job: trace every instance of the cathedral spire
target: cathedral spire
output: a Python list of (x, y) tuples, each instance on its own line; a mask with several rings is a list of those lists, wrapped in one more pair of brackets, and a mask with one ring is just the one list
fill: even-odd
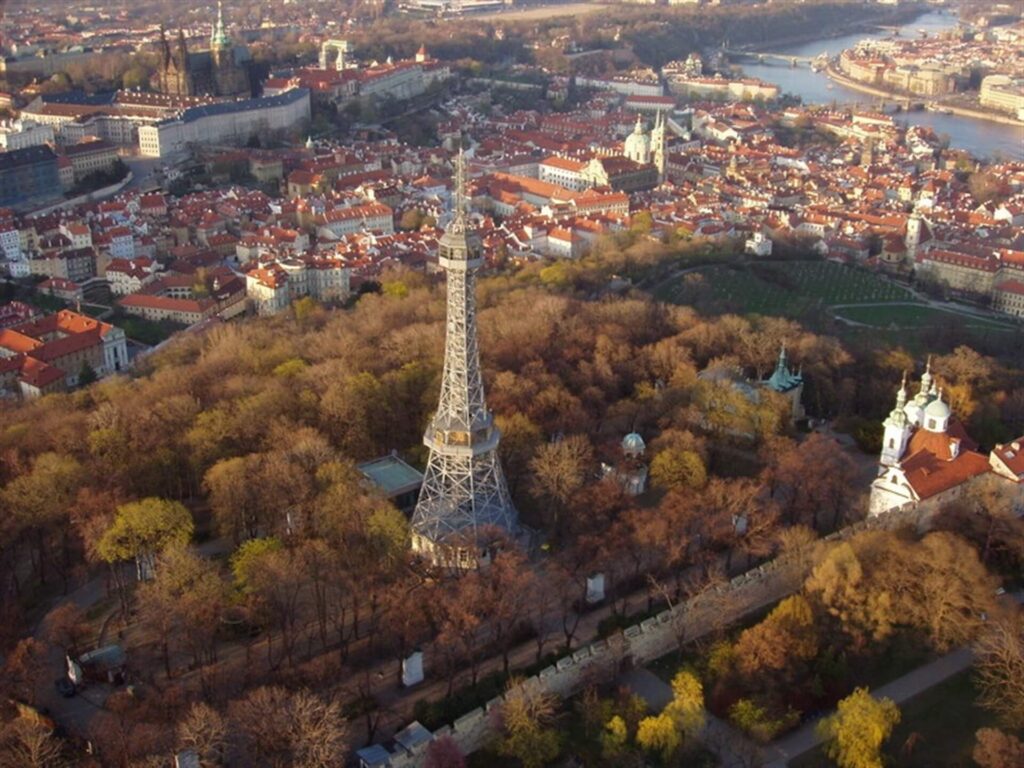
[(225, 28), (223, 16), (223, 9), (221, 0), (218, 0), (217, 9), (217, 18), (214, 30), (211, 36), (211, 48), (215, 49), (229, 47), (230, 41)]

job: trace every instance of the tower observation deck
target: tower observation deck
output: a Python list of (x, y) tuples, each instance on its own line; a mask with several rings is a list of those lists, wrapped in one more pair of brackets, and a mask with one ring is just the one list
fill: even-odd
[(483, 536), (498, 529), (514, 536), (518, 530), (517, 513), (513, 506), (497, 454), (500, 433), (486, 404), (479, 359), (475, 296), (476, 273), (483, 262), (479, 237), (470, 225), (464, 161), (461, 151), (456, 162), (455, 197), (451, 219), (439, 243), (439, 265), (447, 275), (447, 313), (445, 353), (439, 406), (424, 435), (424, 443), (429, 449), (429, 458), (420, 494), (412, 519), (412, 549), (430, 557), (437, 564), (471, 568), (485, 555)]

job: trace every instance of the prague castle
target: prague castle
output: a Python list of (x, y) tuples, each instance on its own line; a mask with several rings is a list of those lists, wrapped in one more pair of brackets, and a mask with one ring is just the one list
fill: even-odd
[(233, 44), (225, 29), (222, 7), (218, 2), (218, 13), (211, 37), (209, 50), (189, 52), (183, 32), (179, 31), (177, 39), (173, 45), (164, 33), (161, 34), (159, 67), (154, 79), (154, 87), (163, 93), (185, 96), (206, 95), (226, 97), (237, 96), (249, 97), (253, 94), (250, 73), (251, 58), (247, 46)]

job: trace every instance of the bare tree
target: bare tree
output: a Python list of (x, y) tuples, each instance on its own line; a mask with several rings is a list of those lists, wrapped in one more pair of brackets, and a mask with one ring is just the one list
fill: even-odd
[(195, 702), (178, 724), (178, 742), (181, 748), (195, 750), (203, 767), (220, 765), (224, 758), (224, 752), (227, 742), (227, 724), (219, 712), (203, 702)]
[(64, 742), (54, 734), (53, 729), (41, 722), (35, 722), (22, 718), (13, 721), (0, 731), (0, 768), (61, 768), (69, 764), (64, 755)]
[(989, 623), (975, 646), (976, 659), (975, 668), (981, 690), (980, 703), (1000, 716), (1009, 726), (1017, 728), (1024, 726), (1024, 615), (1018, 610), (1013, 617), (1002, 617)]
[(344, 764), (348, 731), (342, 713), (340, 703), (334, 700), (326, 700), (307, 690), (302, 690), (292, 693), (280, 687), (270, 686), (256, 689), (240, 700), (233, 702), (229, 708), (231, 726), (240, 738), (236, 746), (239, 751), (237, 763), (255, 766), (299, 765), (311, 768), (325, 768)]

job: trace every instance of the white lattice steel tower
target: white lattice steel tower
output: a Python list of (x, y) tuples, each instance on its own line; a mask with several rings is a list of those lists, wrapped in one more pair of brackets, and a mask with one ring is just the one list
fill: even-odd
[(480, 238), (469, 226), (464, 160), (460, 151), (456, 164), (455, 196), (452, 217), (439, 243), (439, 265), (447, 273), (447, 317), (445, 356), (439, 406), (425, 433), (424, 442), (431, 452), (412, 522), (413, 549), (430, 555), (436, 562), (472, 566), (479, 555), (467, 549), (479, 543), (478, 534), (496, 527), (515, 535), (518, 529), (517, 514), (511, 501), (497, 454), (500, 434), (486, 405), (479, 360), (475, 299), (475, 275), (482, 263)]

